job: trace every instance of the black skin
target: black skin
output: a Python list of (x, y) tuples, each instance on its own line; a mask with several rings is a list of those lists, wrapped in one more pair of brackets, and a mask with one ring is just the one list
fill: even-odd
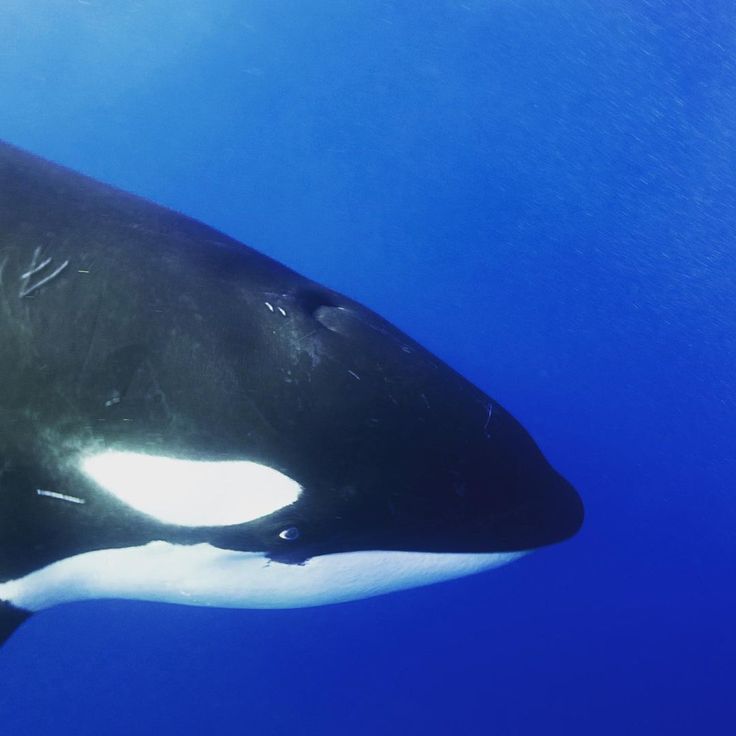
[[(582, 523), (583, 507), (574, 489), (552, 469), (525, 430), (501, 406), (375, 313), (204, 225), (0, 143), (0, 581), (18, 577), (61, 558), (89, 550), (136, 545), (159, 539), (180, 543), (206, 542), (226, 549), (263, 551), (279, 561), (301, 563), (313, 555), (364, 549), (483, 552), (529, 549), (560, 541), (574, 534)], [(297, 503), (254, 522), (226, 527), (185, 528), (158, 523), (118, 502), (76, 469), (82, 453), (106, 448), (199, 459), (248, 459), (268, 464), (299, 482), (305, 490)], [(38, 494), (37, 488), (72, 495), (86, 501), (80, 505)], [(279, 533), (293, 527), (298, 537), (284, 540)]]

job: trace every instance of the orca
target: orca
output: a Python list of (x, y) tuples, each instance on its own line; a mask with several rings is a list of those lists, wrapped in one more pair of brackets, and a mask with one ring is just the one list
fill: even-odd
[(572, 536), (582, 524), (583, 504), (574, 488), (552, 468), (528, 433), (502, 406), (376, 313), (197, 221), (59, 166), (0, 142), (0, 641), (34, 613), (71, 600), (127, 598), (206, 606), (262, 608), (311, 606), (353, 600), (481, 572)]

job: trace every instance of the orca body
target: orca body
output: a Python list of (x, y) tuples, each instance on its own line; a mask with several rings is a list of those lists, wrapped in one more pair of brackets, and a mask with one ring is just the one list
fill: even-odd
[(70, 600), (119, 597), (204, 605), (265, 608), (314, 605), (354, 599), (482, 571), (573, 535), (582, 523), (583, 507), (574, 489), (552, 469), (526, 431), (501, 406), (375, 313), (200, 223), (0, 143), (0, 641), (33, 612)]

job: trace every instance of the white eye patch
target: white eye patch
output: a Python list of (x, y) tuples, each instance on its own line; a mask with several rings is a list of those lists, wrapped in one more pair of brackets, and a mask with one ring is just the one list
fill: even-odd
[(106, 451), (85, 458), (81, 464), (82, 471), (108, 492), (131, 507), (162, 522), (183, 526), (224, 526), (244, 523), (263, 517), (295, 502), (303, 490), (297, 482), (273, 468), (249, 461), (198, 461), (120, 451)]

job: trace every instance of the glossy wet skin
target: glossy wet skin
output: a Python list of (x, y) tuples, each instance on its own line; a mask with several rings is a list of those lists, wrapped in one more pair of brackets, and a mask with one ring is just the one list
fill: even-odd
[[(48, 275), (66, 261), (65, 269), (31, 294), (5, 292), (0, 330), (9, 350), (0, 361), (8, 379), (0, 396), (3, 411), (0, 445), (6, 463), (0, 504), (7, 520), (3, 535), (22, 561), (7, 565), (17, 572), (88, 550), (140, 545), (160, 538), (178, 544), (208, 543), (223, 549), (263, 552), (281, 562), (301, 562), (314, 556), (356, 550), (487, 552), (524, 550), (559, 541), (575, 533), (583, 518), (577, 494), (547, 464), (529, 436), (500, 406), (384, 320), (352, 301), (315, 284), (209, 228), (17, 152), (3, 149), (4, 178), (13, 183), (1, 214), (4, 283), (21, 282), (35, 256), (49, 258)], [(81, 469), (86, 456), (109, 449), (165, 457), (206, 461), (247, 460), (270, 467), (298, 483), (303, 490), (297, 502), (261, 518), (237, 525), (185, 527), (164, 523), (130, 508), (91, 480)], [(79, 505), (34, 494), (39, 487), (83, 499)]]

